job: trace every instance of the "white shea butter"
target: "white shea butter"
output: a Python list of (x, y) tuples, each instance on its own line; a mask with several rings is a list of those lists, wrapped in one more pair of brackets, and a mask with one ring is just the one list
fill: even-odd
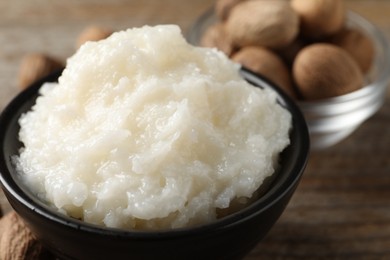
[(250, 85), (240, 77), (237, 65), (233, 63), (222, 53), (216, 50), (191, 46), (186, 42), (177, 26), (171, 25), (144, 27), (115, 33), (103, 41), (86, 43), (67, 61), (67, 65), (57, 83), (47, 83), (40, 89), (40, 96), (31, 110), (20, 118), (20, 139), (24, 146), (16, 160), (17, 167), (24, 182), (35, 194), (64, 214), (98, 225), (127, 229), (166, 229), (205, 224), (216, 219), (218, 211), (229, 207), (232, 201), (241, 201), (252, 196), (266, 178), (274, 173), (279, 154), (289, 143), (289, 130), (291, 126), (291, 114), (276, 103), (276, 94), (269, 90), (263, 90)]

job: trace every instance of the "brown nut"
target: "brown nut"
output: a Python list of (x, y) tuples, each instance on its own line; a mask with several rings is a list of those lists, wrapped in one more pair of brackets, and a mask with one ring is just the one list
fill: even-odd
[(299, 27), (299, 20), (298, 16), (291, 7), (288, 1), (280, 0), (257, 0), (255, 1), (247, 1), (237, 4), (232, 10), (226, 22), (226, 30), (234, 45), (241, 47), (250, 46), (260, 46), (272, 48), (272, 49), (284, 47), (292, 42), (298, 33)]
[(368, 72), (372, 65), (375, 54), (375, 49), (373, 43), (370, 38), (358, 29), (350, 28), (346, 28), (340, 32), (332, 37), (330, 41), (332, 43), (339, 46), (347, 51), (356, 61), (364, 74)]
[(45, 259), (52, 259), (51, 255), (33, 235), (24, 223), (16, 213), (15, 211), (11, 211), (0, 220), (0, 260), (10, 260)]
[(243, 0), (216, 0), (215, 5), (215, 12), (217, 16), (221, 21), (225, 21), (229, 15), (232, 8), (238, 4), (240, 2), (245, 1)]
[(110, 36), (113, 32), (112, 30), (103, 27), (97, 26), (91, 25), (93, 26), (86, 27), (80, 34), (77, 39), (76, 44), (76, 46), (77, 50), (80, 46), (89, 41), (96, 41), (104, 39)]
[[(2, 234), (4, 233), (5, 225), (3, 220), (2, 222), (0, 217), (0, 242), (1, 240)], [(2, 213), (1, 216), (2, 217), (3, 217)]]
[(217, 48), (222, 51), (227, 55), (230, 56), (232, 53), (234, 48), (233, 45), (227, 36), (225, 30), (224, 25), (221, 23), (217, 23), (207, 28), (201, 39), (200, 45), (204, 47)]
[(33, 83), (42, 78), (59, 69), (63, 68), (64, 66), (62, 62), (50, 56), (38, 53), (31, 53), (33, 54), (28, 54), (23, 57), (19, 70), (18, 83), (19, 88), (23, 90), (29, 86)]
[(298, 13), (301, 21), (301, 31), (304, 36), (313, 39), (319, 39), (332, 34), (336, 33), (343, 28), (345, 21), (345, 11), (343, 3), (341, 0), (292, 0), (291, 3), (292, 8)]
[(307, 100), (315, 100), (333, 97), (349, 93), (363, 87), (363, 76), (356, 62), (346, 51), (341, 48), (331, 44), (321, 43), (306, 46), (297, 56), (293, 66), (293, 76), (298, 89), (303, 98)]
[(274, 83), (282, 89), (289, 95), (295, 98), (296, 96), (293, 86), (289, 70), (282, 60), (282, 59), (270, 50), (263, 47), (245, 47), (233, 55), (232, 60), (241, 64), (245, 67), (259, 74), (264, 76)]

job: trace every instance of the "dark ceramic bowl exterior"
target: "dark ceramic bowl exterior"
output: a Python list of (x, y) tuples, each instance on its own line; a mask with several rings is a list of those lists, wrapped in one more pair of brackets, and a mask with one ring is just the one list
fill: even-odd
[(218, 220), (213, 223), (199, 227), (157, 231), (128, 231), (99, 227), (59, 214), (37, 199), (25, 189), (18, 178), (16, 170), (12, 162), (12, 156), (17, 155), (22, 145), (18, 140), (19, 125), (18, 120), (21, 114), (29, 110), (34, 103), (39, 89), (43, 82), (51, 82), (57, 80), (61, 72), (56, 73), (33, 85), (15, 98), (3, 112), (0, 118), (0, 180), (4, 191), (10, 203), (15, 210), (25, 221), (40, 240), (54, 253), (62, 259), (216, 259), (239, 259), (248, 253), (267, 233), (277, 220), (284, 210), (297, 186), (306, 164), (309, 151), (309, 137), (307, 127), (301, 112), (293, 102), (269, 82), (246, 70), (242, 70), (243, 77), (254, 85), (264, 88), (271, 88), (278, 92), (280, 104), (288, 109), (293, 117), (293, 128), (290, 133), (291, 143), (281, 155), (281, 166), (275, 174), (275, 178), (266, 193), (252, 204), (241, 211)]

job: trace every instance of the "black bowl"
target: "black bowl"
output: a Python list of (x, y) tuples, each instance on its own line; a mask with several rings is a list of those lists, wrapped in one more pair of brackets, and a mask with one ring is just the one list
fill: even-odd
[(0, 118), (0, 179), (5, 194), (11, 205), (24, 220), (33, 232), (54, 254), (63, 259), (237, 259), (243, 257), (265, 236), (283, 212), (297, 186), (306, 164), (309, 151), (309, 137), (307, 127), (301, 112), (293, 102), (276, 87), (264, 79), (246, 70), (241, 70), (243, 77), (254, 85), (263, 88), (272, 88), (279, 94), (278, 102), (292, 113), (293, 121), (293, 127), (290, 133), (291, 144), (282, 152), (280, 162), (281, 166), (274, 175), (275, 176), (266, 193), (246, 208), (209, 224), (197, 227), (158, 231), (129, 231), (100, 227), (93, 225), (59, 214), (39, 200), (26, 189), (18, 178), (18, 174), (12, 161), (12, 156), (17, 155), (22, 145), (18, 140), (19, 125), (18, 120), (21, 114), (29, 110), (35, 102), (39, 89), (43, 82), (52, 82), (57, 80), (61, 73), (60, 71), (34, 84), (15, 98), (5, 109)]

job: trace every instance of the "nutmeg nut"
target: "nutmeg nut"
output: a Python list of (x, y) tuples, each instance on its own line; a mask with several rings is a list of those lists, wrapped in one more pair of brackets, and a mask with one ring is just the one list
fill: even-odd
[(15, 211), (11, 211), (0, 220), (0, 260), (17, 260), (40, 259), (53, 259), (52, 255), (42, 246), (41, 242), (37, 240)]
[(298, 54), (293, 65), (293, 78), (302, 97), (307, 100), (315, 100), (334, 97), (349, 93), (353, 91), (357, 90), (363, 86), (363, 75), (359, 67), (353, 58), (343, 49), (334, 45), (325, 43), (316, 43), (308, 46), (301, 50)]
[(282, 59), (276, 54), (270, 50), (263, 47), (257, 47), (251, 46), (249, 47), (245, 47), (243, 48), (232, 56), (232, 60), (239, 63), (243, 66), (259, 74), (264, 76), (278, 86), (283, 90), (290, 96), (295, 98), (296, 96), (293, 86), (292, 81), (288, 67), (284, 63)]
[(334, 44), (342, 48), (348, 52), (356, 61), (364, 74), (368, 72), (372, 65), (374, 59), (375, 53), (375, 49), (374, 45), (372, 41), (369, 37), (359, 30), (355, 28), (345, 28), (337, 34), (330, 39), (330, 43)]
[(225, 29), (224, 24), (220, 23), (216, 23), (208, 27), (204, 34), (202, 36), (200, 43), (201, 46), (206, 47), (212, 48), (216, 48), (222, 51), (228, 56), (229, 56), (233, 53), (234, 47), (230, 40), (227, 36)]
[(342, 0), (291, 0), (291, 5), (293, 9), (297, 12), (300, 18), (300, 22), (301, 26), (300, 30), (305, 37), (313, 39), (319, 39), (332, 34), (336, 33), (342, 29), (345, 23), (345, 9)]
[(64, 67), (63, 63), (57, 59), (44, 54), (38, 53), (32, 53), (25, 55), (22, 59), (21, 64), (19, 69), (18, 84), (19, 88), (23, 90), (38, 80), (46, 76), (55, 71)]
[(86, 27), (79, 35), (76, 42), (76, 48), (78, 49), (80, 46), (89, 41), (96, 41), (104, 39), (110, 36), (113, 32), (112, 30), (104, 27), (93, 25)]
[(275, 49), (284, 47), (291, 43), (297, 35), (299, 30), (299, 20), (298, 16), (291, 7), (288, 1), (280, 0), (275, 0), (271, 1), (267, 0), (257, 0), (255, 1), (245, 1), (236, 5), (231, 11), (226, 23), (226, 30), (234, 45), (241, 47), (250, 46), (261, 46)]
[[(0, 219), (0, 239), (1, 241), (1, 237), (4, 232), (5, 225), (3, 220), (2, 222), (0, 217)], [(3, 217), (2, 213), (1, 216), (2, 217)], [(0, 209), (1, 211), (1, 207)]]

